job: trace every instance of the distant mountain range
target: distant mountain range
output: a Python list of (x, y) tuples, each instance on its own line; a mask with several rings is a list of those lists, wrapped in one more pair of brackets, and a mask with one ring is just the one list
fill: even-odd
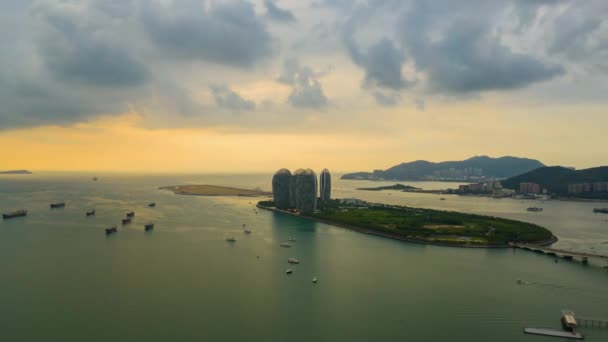
[(31, 174), (33, 173), (27, 170), (10, 170), (8, 171), (0, 171), (0, 174)]
[(392, 167), (386, 170), (376, 170), (372, 172), (360, 172), (345, 174), (340, 178), (345, 179), (382, 180), (460, 180), (473, 179), (482, 177), (491, 178), (506, 178), (525, 173), (538, 168), (546, 166), (538, 160), (508, 156), (497, 158), (493, 158), (486, 156), (477, 156), (463, 161), (449, 161), (436, 163), (422, 160), (400, 164)]
[(575, 170), (559, 166), (544, 167), (513, 177), (507, 179), (501, 182), (504, 188), (513, 189), (519, 189), (519, 184), (525, 182), (530, 182), (539, 184), (541, 188), (546, 189), (551, 193), (566, 195), (568, 192), (568, 185), (572, 184), (583, 183), (608, 182), (608, 166), (597, 167), (593, 168), (579, 170)]

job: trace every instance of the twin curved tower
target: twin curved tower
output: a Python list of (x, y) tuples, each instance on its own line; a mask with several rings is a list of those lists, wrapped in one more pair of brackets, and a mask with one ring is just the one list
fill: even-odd
[[(311, 213), (315, 211), (317, 206), (317, 191), (319, 188), (317, 181), (317, 177), (314, 171), (310, 169), (298, 169), (293, 174), (287, 169), (280, 169), (274, 175), (272, 181), (272, 186), (275, 205), (279, 209), (285, 210), (293, 208), (298, 210), (303, 213)], [(320, 192), (322, 201), (330, 200), (331, 194), (331, 176), (328, 170), (324, 169), (321, 174), (321, 181)]]

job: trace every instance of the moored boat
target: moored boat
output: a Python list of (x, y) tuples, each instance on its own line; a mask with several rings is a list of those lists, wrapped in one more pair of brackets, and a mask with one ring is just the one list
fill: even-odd
[(9, 219), (18, 217), (22, 217), (27, 215), (27, 210), (19, 210), (12, 212), (3, 214), (3, 219)]
[(109, 235), (117, 232), (117, 227), (115, 226), (108, 228), (105, 229), (106, 235)]
[(95, 210), (90, 210), (92, 211), (87, 211), (86, 214), (87, 218), (89, 216), (92, 216), (96, 214)]
[(293, 271), (292, 269), (287, 269), (286, 272), (286, 274), (290, 274), (294, 272)]
[(227, 240), (225, 241), (230, 242), (236, 242), (236, 238), (232, 237), (229, 237), (225, 239)]
[(593, 211), (595, 213), (604, 213), (608, 214), (608, 208), (594, 208)]
[(145, 231), (149, 231), (154, 229), (154, 225), (153, 223), (149, 223), (144, 225), (145, 229)]
[(65, 207), (65, 202), (57, 202), (55, 203), (51, 203), (50, 206), (51, 209), (61, 208)]
[(148, 204), (148, 207), (155, 207), (156, 205), (156, 203), (154, 202), (152, 202)]
[(527, 211), (534, 212), (539, 212), (543, 211), (543, 208), (537, 207), (530, 207), (526, 209)]

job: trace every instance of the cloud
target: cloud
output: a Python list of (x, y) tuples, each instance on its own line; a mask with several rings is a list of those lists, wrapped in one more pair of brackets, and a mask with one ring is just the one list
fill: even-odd
[(422, 1), (415, 1), (412, 7), (404, 12), (399, 21), (399, 33), (401, 41), (415, 62), (417, 69), (426, 73), (432, 90), (437, 92), (452, 93), (464, 93), (521, 88), (539, 82), (546, 81), (563, 74), (565, 70), (562, 66), (543, 61), (538, 57), (528, 53), (515, 51), (512, 47), (503, 43), (495, 22), (507, 9), (490, 5), (478, 6), (476, 1), (467, 1), (456, 3), (445, 1), (440, 5), (427, 3)]
[(323, 91), (322, 86), (317, 78), (320, 76), (307, 66), (301, 66), (296, 59), (286, 60), (284, 64), (283, 72), (277, 81), (291, 86), (292, 90), (288, 98), (288, 102), (293, 106), (297, 108), (308, 108), (319, 109), (328, 106), (328, 100)]
[(265, 25), (255, 13), (253, 4), (240, 0), (236, 0), (225, 3), (212, 2), (207, 9), (201, 1), (197, 3), (187, 0), (179, 0), (163, 4), (157, 2), (144, 6), (142, 21), (145, 29), (150, 38), (169, 55), (191, 59), (198, 59), (206, 61), (240, 67), (250, 67), (272, 56), (274, 51), (272, 37)]
[(376, 101), (376, 103), (382, 106), (389, 107), (395, 106), (399, 104), (401, 100), (401, 99), (398, 93), (383, 92), (377, 90), (372, 92), (372, 95)]
[(232, 90), (226, 85), (211, 85), (210, 89), (217, 105), (220, 107), (237, 111), (244, 110), (254, 110), (256, 106), (255, 102), (244, 98), (237, 93)]
[[(103, 19), (112, 20), (107, 15), (93, 6), (86, 3), (64, 2), (43, 2), (34, 7), (32, 12), (39, 26), (39, 35), (37, 43), (41, 59), (54, 77), (61, 81), (97, 86), (113, 87), (118, 86), (136, 86), (145, 83), (149, 76), (149, 71), (143, 63), (135, 58), (129, 50), (117, 41), (112, 26), (105, 26)], [(110, 7), (117, 12), (120, 8)]]
[(291, 11), (281, 8), (277, 6), (274, 0), (265, 0), (264, 3), (267, 11), (266, 16), (271, 19), (276, 21), (283, 22), (293, 22), (297, 20)]

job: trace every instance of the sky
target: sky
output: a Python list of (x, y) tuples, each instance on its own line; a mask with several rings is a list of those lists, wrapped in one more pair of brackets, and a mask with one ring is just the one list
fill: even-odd
[(460, 160), (477, 155), (501, 156), (510, 155), (538, 159), (546, 164), (583, 168), (608, 164), (608, 1), (600, 0), (208, 0), (2, 0), (0, 12), (0, 169), (177, 172), (270, 172), (281, 167), (358, 171), (387, 168), (398, 163), (422, 159), (431, 161)]

